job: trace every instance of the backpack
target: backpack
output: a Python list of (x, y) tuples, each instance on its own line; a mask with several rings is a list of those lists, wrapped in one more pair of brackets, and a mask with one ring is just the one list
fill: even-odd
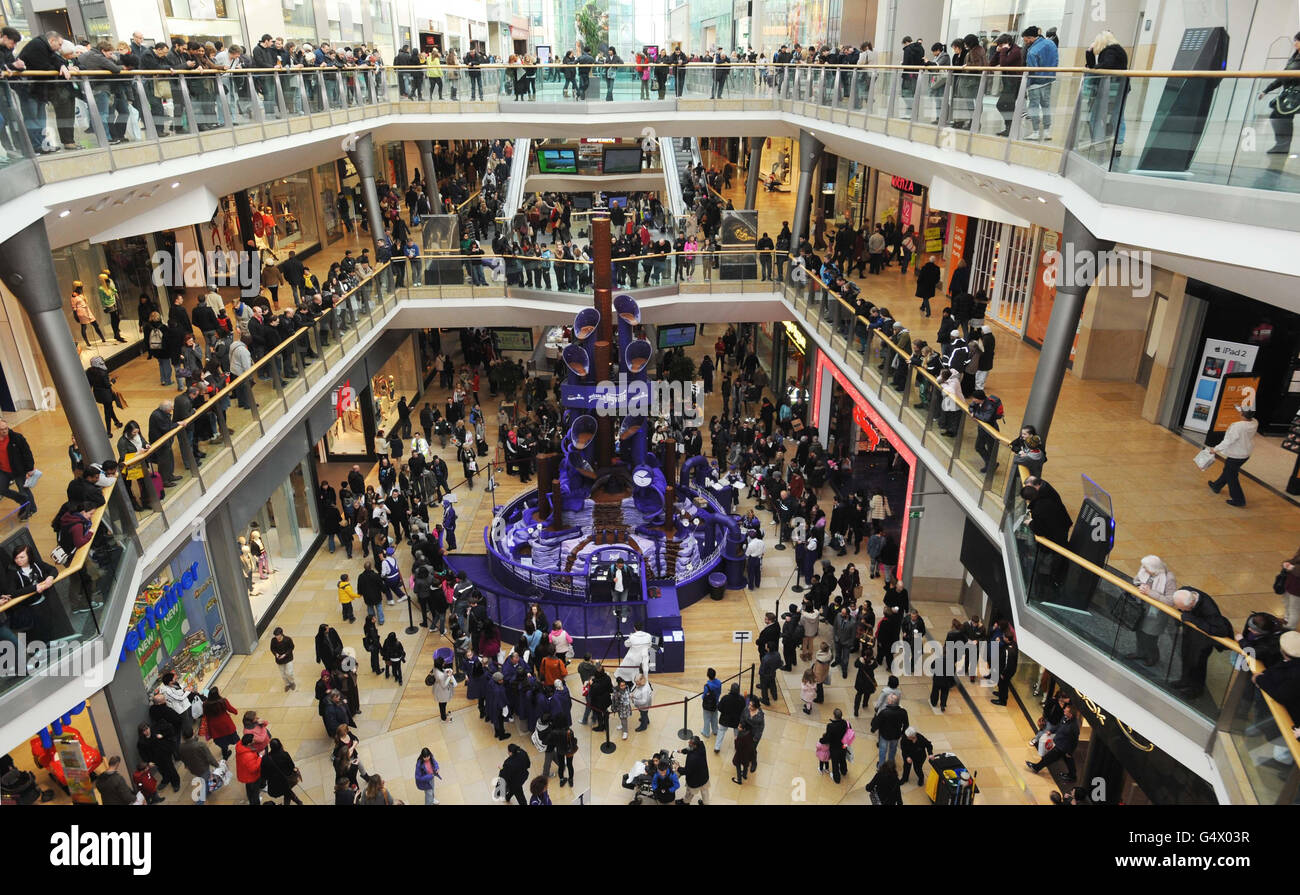
[(148, 346), (150, 350), (161, 350), (163, 346), (164, 337), (161, 329), (156, 327), (150, 331), (148, 339)]
[(1003, 404), (1000, 398), (993, 394), (988, 394), (985, 398), (981, 410), (977, 413), (977, 418), (987, 422), (993, 422), (1004, 419), (1005, 412)]
[(705, 688), (702, 698), (701, 707), (703, 711), (717, 711), (718, 707), (718, 696), (714, 690)]

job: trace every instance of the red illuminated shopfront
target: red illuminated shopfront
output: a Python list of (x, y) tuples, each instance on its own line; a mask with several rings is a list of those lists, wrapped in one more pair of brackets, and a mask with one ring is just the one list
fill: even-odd
[(841, 371), (818, 351), (813, 382), (813, 408), (821, 408), (824, 371), (828, 373), (853, 403), (852, 419), (859, 433), (856, 439), (854, 454), (860, 451), (877, 451), (881, 449), (880, 440), (887, 442), (888, 446), (907, 466), (906, 483), (900, 506), (893, 506), (893, 517), (900, 519), (899, 542), (899, 570), (904, 567), (910, 517), (911, 499), (914, 490), (916, 469), (916, 457), (895, 431), (875, 410)]

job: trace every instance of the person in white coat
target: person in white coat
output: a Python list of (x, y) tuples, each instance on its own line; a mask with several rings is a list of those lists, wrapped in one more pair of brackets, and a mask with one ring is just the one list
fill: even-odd
[[(1143, 594), (1173, 608), (1173, 594), (1179, 589), (1175, 576), (1158, 556), (1149, 555), (1142, 558), (1140, 569), (1132, 581)], [(1136, 652), (1125, 657), (1130, 661), (1140, 661), (1149, 667), (1155, 666), (1159, 660), (1159, 649), (1158, 638), (1165, 629), (1171, 617), (1153, 605), (1142, 604), (1143, 615), (1135, 632), (1137, 643)]]
[(631, 689), (639, 675), (648, 675), (650, 652), (653, 642), (652, 636), (643, 630), (641, 622), (636, 622), (634, 632), (627, 637), (625, 643), (627, 651), (615, 674), (616, 678), (626, 681)]
[(448, 722), (452, 720), (447, 711), (447, 705), (453, 697), (456, 684), (454, 674), (445, 667), (445, 660), (440, 657), (435, 659), (434, 668), (430, 675), (433, 679), (432, 694), (439, 707), (440, 717), (443, 722)]
[(1238, 406), (1237, 410), (1242, 419), (1229, 425), (1222, 441), (1211, 449), (1223, 459), (1223, 471), (1218, 478), (1208, 483), (1211, 490), (1217, 495), (1226, 484), (1230, 496), (1226, 503), (1231, 506), (1244, 507), (1246, 502), (1239, 480), (1240, 469), (1252, 454), (1254, 439), (1259, 426), (1253, 408)]

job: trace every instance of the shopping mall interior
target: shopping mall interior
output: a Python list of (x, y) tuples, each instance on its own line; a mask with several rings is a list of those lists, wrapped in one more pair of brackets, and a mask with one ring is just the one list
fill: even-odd
[(346, 804), (1293, 805), (1300, 795), (1300, 257), (1294, 249), (1300, 176), (1291, 123), (1300, 106), (1300, 25), (1295, 4), (1108, 1), (1102, 22), (1083, 0), (871, 0), (397, 2), (126, 4), (2, 3), (0, 203), (0, 802), (7, 804)]

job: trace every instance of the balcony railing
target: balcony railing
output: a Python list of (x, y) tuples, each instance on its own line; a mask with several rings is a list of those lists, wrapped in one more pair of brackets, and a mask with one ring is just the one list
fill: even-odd
[[(138, 518), (141, 537), (146, 543), (175, 524), (176, 518), (260, 441), (274, 423), (324, 377), (337, 368), (346, 354), (402, 300), (544, 298), (591, 294), (590, 261), (567, 261), (526, 256), (431, 254), (386, 262), (352, 289), (333, 299), (293, 333), (205, 399), (201, 406), (139, 452), (122, 455), (125, 480), (140, 508)], [(619, 289), (635, 295), (651, 290), (673, 290), (682, 294), (778, 292), (778, 284), (764, 277), (763, 253), (730, 251), (702, 253), (670, 253), (613, 260)], [(164, 479), (169, 471), (175, 476), (176, 484), (159, 489), (154, 473)], [(632, 286), (631, 267), (636, 266), (636, 286)]]
[[(992, 426), (972, 416), (969, 406), (945, 413), (939, 381), (893, 338), (885, 335), (815, 275), (807, 274), (804, 283), (784, 282), (787, 299), (809, 329), (820, 334), (832, 348), (833, 360), (840, 368), (858, 375), (894, 424), (913, 433), (932, 457), (926, 465), (944, 469), (1003, 530), (1007, 549), (1013, 552), (1025, 613), (1062, 628), (1111, 664), (1120, 666), (1212, 724), (1229, 739), (1244, 772), (1241, 782), (1260, 803), (1291, 803), (1300, 785), (1300, 744), (1292, 731), (1296, 724), (1283, 707), (1255, 687), (1250, 676), (1262, 669), (1255, 657), (1233, 639), (1208, 636), (1182, 619), (1179, 611), (1143, 593), (1131, 583), (1134, 577), (1109, 566), (1099, 566), (1028, 529), (1027, 510), (1018, 490), (1029, 467), (1019, 463), (1008, 439)], [(1188, 678), (1182, 657), (1196, 654), (1208, 648), (1204, 689), (1194, 694), (1173, 687)], [(1157, 637), (1159, 661), (1149, 666), (1136, 657), (1138, 626)]]
[[(44, 142), (75, 144), (78, 151), (41, 157), (40, 177), (61, 180), (396, 113), (455, 114), (518, 109), (541, 115), (574, 115), (577, 105), (598, 112), (606, 101), (677, 111), (781, 111), (1056, 173), (1068, 173), (1072, 166), (1157, 178), (1287, 192), (1300, 191), (1300, 176), (1286, 171), (1291, 152), (1276, 151), (1270, 138), (1241, 139), (1269, 113), (1259, 94), (1300, 79), (1300, 72), (1122, 72), (1081, 69), (971, 68), (693, 63), (670, 67), (662, 99), (656, 83), (645, 101), (634, 65), (538, 66), (531, 92), (516, 100), (513, 85), (518, 66), (444, 66), (435, 82), (424, 68), (308, 68), (215, 72), (77, 72), (69, 81), (41, 71), (4, 79), (0, 85), (12, 115), (5, 118), (19, 156), (35, 157)], [(1208, 106), (1205, 115), (1189, 117), (1172, 110), (1170, 97), (1194, 93)]]

